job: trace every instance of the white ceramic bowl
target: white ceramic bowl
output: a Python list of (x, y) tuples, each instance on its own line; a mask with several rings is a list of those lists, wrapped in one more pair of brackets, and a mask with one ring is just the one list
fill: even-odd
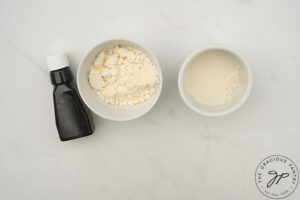
[[(249, 96), (252, 86), (252, 74), (249, 65), (242, 55), (237, 52), (237, 51), (225, 46), (221, 46), (208, 46), (195, 51), (185, 59), (183, 63), (179, 72), (178, 79), (178, 86), (181, 97), (187, 106), (192, 110), (200, 114), (207, 116), (222, 116), (231, 113), (241, 107)], [(189, 65), (192, 60), (198, 55), (209, 50), (220, 50), (225, 51), (237, 58), (240, 64), (241, 70), (241, 75), (245, 78), (246, 82), (241, 92), (238, 97), (238, 101), (230, 104), (226, 104), (218, 106), (209, 106), (202, 104), (194, 99), (188, 92), (185, 85), (184, 81), (184, 77), (185, 71)]]
[[(118, 39), (103, 42), (97, 45), (90, 50), (83, 58), (79, 66), (77, 74), (77, 83), (80, 95), (85, 103), (93, 112), (102, 117), (108, 119), (116, 121), (125, 121), (134, 119), (139, 117), (148, 112), (155, 104), (159, 98), (162, 88), (162, 74), (161, 69), (159, 63), (152, 53), (134, 42)], [(96, 57), (100, 52), (101, 52), (115, 47), (119, 45), (126, 46), (131, 46), (137, 48), (150, 58), (152, 62), (157, 69), (158, 74), (160, 83), (157, 89), (150, 99), (144, 102), (131, 106), (122, 106), (112, 105), (102, 100), (97, 94), (90, 86), (88, 80), (88, 73), (90, 68)]]

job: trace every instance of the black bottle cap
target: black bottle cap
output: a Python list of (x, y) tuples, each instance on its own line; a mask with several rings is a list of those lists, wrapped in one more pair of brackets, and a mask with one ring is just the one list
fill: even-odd
[(70, 68), (68, 67), (64, 67), (64, 68), (53, 71), (50, 72), (51, 83), (54, 85), (57, 85), (66, 83), (71, 82), (74, 78)]
[(71, 82), (74, 78), (72, 73), (69, 67), (69, 61), (67, 56), (65, 55), (67, 54), (55, 54), (57, 55), (48, 56), (46, 59), (47, 63), (50, 73), (51, 83), (54, 85), (65, 84), (63, 83)]

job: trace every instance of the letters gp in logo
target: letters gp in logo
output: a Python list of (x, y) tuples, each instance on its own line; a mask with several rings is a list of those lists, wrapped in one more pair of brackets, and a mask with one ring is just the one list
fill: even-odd
[(256, 184), (260, 192), (266, 196), (270, 198), (277, 199), (281, 199), (286, 197), (290, 195), (294, 192), (297, 187), (299, 178), (298, 170), (296, 166), (293, 161), (288, 158), (284, 156), (278, 155), (273, 155), (266, 158), (260, 162), (256, 170), (255, 174), (255, 178)]

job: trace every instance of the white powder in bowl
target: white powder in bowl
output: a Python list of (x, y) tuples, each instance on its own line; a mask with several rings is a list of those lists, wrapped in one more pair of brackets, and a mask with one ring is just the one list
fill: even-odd
[(91, 66), (88, 79), (91, 86), (104, 101), (114, 105), (134, 105), (145, 101), (151, 97), (156, 90), (159, 84), (159, 77), (156, 68), (147, 56), (139, 50), (132, 47), (116, 47), (106, 52), (101, 52), (96, 58), (93, 65)]

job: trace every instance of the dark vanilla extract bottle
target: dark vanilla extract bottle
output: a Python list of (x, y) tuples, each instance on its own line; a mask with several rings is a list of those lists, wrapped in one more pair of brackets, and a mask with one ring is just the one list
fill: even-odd
[(69, 66), (69, 62), (67, 56), (64, 54), (60, 54), (58, 55), (50, 56), (46, 58), (46, 59), (50, 73), (51, 82), (54, 87), (53, 95), (55, 116), (56, 124), (59, 135), (61, 141), (65, 141), (74, 139), (90, 135), (94, 132), (94, 126), (92, 117), (89, 111), (84, 104), (78, 94), (76, 86), (73, 80), (74, 78), (71, 70)]

